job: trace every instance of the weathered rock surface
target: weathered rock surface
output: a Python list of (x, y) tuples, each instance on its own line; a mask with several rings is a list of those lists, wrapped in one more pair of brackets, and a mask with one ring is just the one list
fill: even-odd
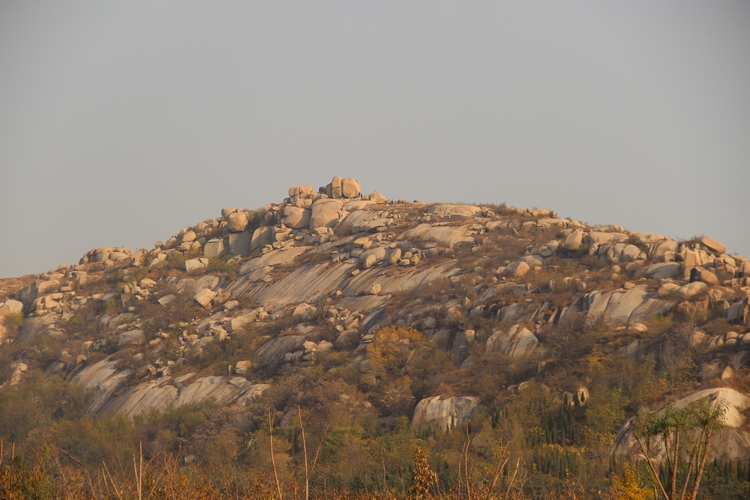
[(298, 335), (288, 335), (270, 340), (258, 349), (255, 355), (263, 361), (269, 368), (276, 368), (283, 362), (286, 354), (297, 350), (301, 348), (305, 341), (305, 337)]
[(266, 245), (271, 245), (275, 240), (275, 229), (271, 226), (264, 226), (256, 229), (252, 234), (249, 249), (250, 253), (251, 252), (257, 249)]
[(380, 228), (388, 227), (389, 220), (386, 216), (387, 212), (383, 211), (363, 210), (352, 211), (336, 226), (335, 230), (337, 234), (355, 234), (374, 231)]
[(343, 210), (343, 201), (336, 199), (319, 199), (312, 206), (309, 228), (311, 230), (318, 228), (333, 227), (338, 220), (346, 214)]
[(425, 224), (421, 224), (404, 232), (398, 239), (416, 242), (427, 243), (434, 243), (442, 247), (450, 248), (460, 243), (474, 243), (474, 237), (467, 236), (468, 226), (446, 226)]
[(108, 358), (84, 368), (74, 376), (73, 381), (82, 388), (93, 392), (94, 396), (89, 410), (98, 413), (106, 413), (118, 415), (134, 416), (153, 409), (161, 410), (186, 404), (195, 404), (211, 399), (222, 405), (230, 404), (249, 397), (255, 397), (268, 386), (264, 385), (253, 385), (243, 377), (228, 378), (212, 376), (200, 378), (187, 385), (183, 383), (191, 378), (191, 374), (175, 379), (168, 376), (128, 387), (126, 382), (134, 375), (131, 370), (118, 370), (116, 361)]
[(438, 204), (431, 207), (427, 212), (439, 217), (446, 218), (453, 220), (462, 220), (470, 218), (482, 212), (478, 206), (450, 204)]
[(28, 341), (38, 337), (44, 334), (49, 334), (53, 329), (57, 319), (51, 315), (43, 315), (45, 316), (33, 317), (29, 317), (25, 318), (18, 335), (15, 340), (15, 343), (18, 343)]
[(538, 345), (538, 339), (531, 331), (516, 324), (507, 331), (499, 330), (494, 331), (487, 341), (485, 349), (485, 356), (491, 353), (499, 353), (510, 357), (515, 358), (529, 354)]
[(645, 285), (639, 285), (628, 290), (622, 289), (604, 293), (596, 291), (588, 295), (586, 300), (590, 305), (588, 309), (587, 320), (591, 325), (600, 321), (605, 324), (610, 325), (628, 324), (632, 322), (643, 322), (658, 314), (665, 314), (673, 307), (674, 303), (658, 298), (658, 294), (653, 292)]
[(420, 400), (415, 409), (412, 421), (413, 428), (422, 429), (429, 427), (438, 427), (444, 429), (452, 428), (469, 420), (472, 413), (479, 405), (479, 399), (475, 397), (467, 396), (450, 397), (442, 400), (440, 395)]
[(214, 238), (207, 241), (203, 249), (205, 257), (209, 258), (216, 257), (223, 254), (225, 250), (224, 239)]

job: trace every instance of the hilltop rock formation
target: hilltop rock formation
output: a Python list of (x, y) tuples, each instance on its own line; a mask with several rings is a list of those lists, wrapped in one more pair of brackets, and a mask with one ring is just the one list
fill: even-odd
[[(36, 343), (52, 346), (44, 349), (14, 349), (13, 366), (0, 367), (7, 385), (17, 385), (33, 370), (60, 375), (93, 394), (88, 412), (131, 416), (211, 400), (220, 405), (250, 408), (254, 399), (272, 384), (276, 374), (338, 356), (362, 370), (369, 369), (371, 347), (384, 327), (417, 328), (431, 346), (445, 352), (458, 374), (496, 363), (544, 368), (555, 352), (586, 332), (596, 331), (605, 352), (637, 360), (649, 355), (667, 364), (676, 338), (704, 353), (699, 384), (729, 380), (728, 355), (750, 350), (750, 259), (727, 252), (722, 244), (706, 236), (687, 241), (561, 218), (552, 210), (515, 208), (504, 205), (423, 204), (389, 200), (378, 193), (364, 195), (356, 179), (336, 177), (316, 191), (310, 184), (291, 187), (286, 198), (261, 209), (223, 208), (220, 216), (183, 229), (150, 250), (102, 247), (85, 252), (78, 264), (7, 282), (0, 296), (0, 317), (23, 314), (23, 322), (10, 338), (0, 329), (0, 349)], [(481, 399), (461, 388), (460, 397), (428, 392), (397, 407), (409, 409), (415, 428), (454, 426), (467, 421)], [(737, 410), (722, 438), (729, 457), (750, 457), (741, 414), (745, 409), (747, 396), (723, 387), (695, 392), (727, 399)], [(623, 429), (616, 448), (618, 453), (630, 453), (632, 445)], [(579, 389), (556, 389), (558, 399)], [(362, 387), (378, 382), (374, 375), (361, 381)], [(513, 395), (510, 383), (497, 391)], [(663, 325), (671, 321), (681, 324), (670, 330)]]

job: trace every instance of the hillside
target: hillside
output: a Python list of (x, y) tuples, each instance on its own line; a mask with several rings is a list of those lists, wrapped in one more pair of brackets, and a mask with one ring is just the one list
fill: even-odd
[[(206, 477), (219, 496), (235, 488), (249, 498), (277, 494), (274, 464), (285, 498), (304, 497), (305, 457), (321, 452), (310, 480), (312, 496), (381, 495), (388, 498), (414, 494), (415, 447), (420, 447), (439, 480), (427, 489), (434, 495), (464, 496), (486, 490), (522, 498), (545, 498), (553, 492), (565, 498), (611, 498), (636, 483), (656, 492), (642, 460), (629, 484), (627, 463), (641, 456), (630, 422), (641, 408), (657, 410), (676, 400), (678, 408), (706, 398), (725, 408), (721, 427), (713, 436), (701, 493), (744, 499), (750, 484), (750, 375), (746, 353), (750, 348), (750, 258), (729, 254), (722, 244), (704, 235), (688, 241), (559, 218), (555, 211), (495, 205), (431, 204), (388, 199), (377, 192), (364, 196), (357, 180), (335, 177), (326, 187), (294, 186), (283, 200), (255, 210), (223, 208), (219, 218), (202, 221), (147, 249), (103, 247), (88, 251), (79, 262), (32, 276), (0, 280), (0, 433), (7, 459), (9, 442), (29, 458), (52, 448), (57, 461), (39, 473), (68, 489), (68, 473), (94, 472), (74, 490), (85, 496), (104, 492), (102, 461), (115, 470), (113, 483), (130, 481), (132, 457), (142, 443), (145, 460), (165, 460), (196, 489)], [(269, 457), (269, 420), (273, 419), (275, 456)], [(670, 470), (663, 450), (654, 450), (655, 462)]]

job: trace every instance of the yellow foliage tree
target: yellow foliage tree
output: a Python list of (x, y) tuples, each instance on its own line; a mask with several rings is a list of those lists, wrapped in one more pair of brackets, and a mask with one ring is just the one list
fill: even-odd
[(622, 479), (617, 475), (613, 475), (614, 487), (614, 494), (613, 496), (615, 500), (652, 500), (654, 497), (652, 489), (641, 486), (635, 467), (631, 464), (625, 464), (624, 475)]
[(368, 350), (368, 355), (370, 362), (381, 367), (387, 372), (394, 375), (399, 374), (405, 367), (415, 349), (424, 339), (423, 335), (416, 330), (390, 326), (382, 329), (375, 333), (374, 339)]

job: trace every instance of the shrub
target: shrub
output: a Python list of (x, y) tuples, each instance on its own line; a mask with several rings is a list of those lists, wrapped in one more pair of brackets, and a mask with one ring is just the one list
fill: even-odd
[[(20, 313), (9, 314), (2, 318), (1, 318), (3, 326), (5, 327), (5, 333), (4, 338), (12, 340), (15, 339), (19, 332), (23, 322), (24, 318), (23, 313), (19, 312)], [(0, 336), (0, 340), (2, 340), (2, 336)]]

